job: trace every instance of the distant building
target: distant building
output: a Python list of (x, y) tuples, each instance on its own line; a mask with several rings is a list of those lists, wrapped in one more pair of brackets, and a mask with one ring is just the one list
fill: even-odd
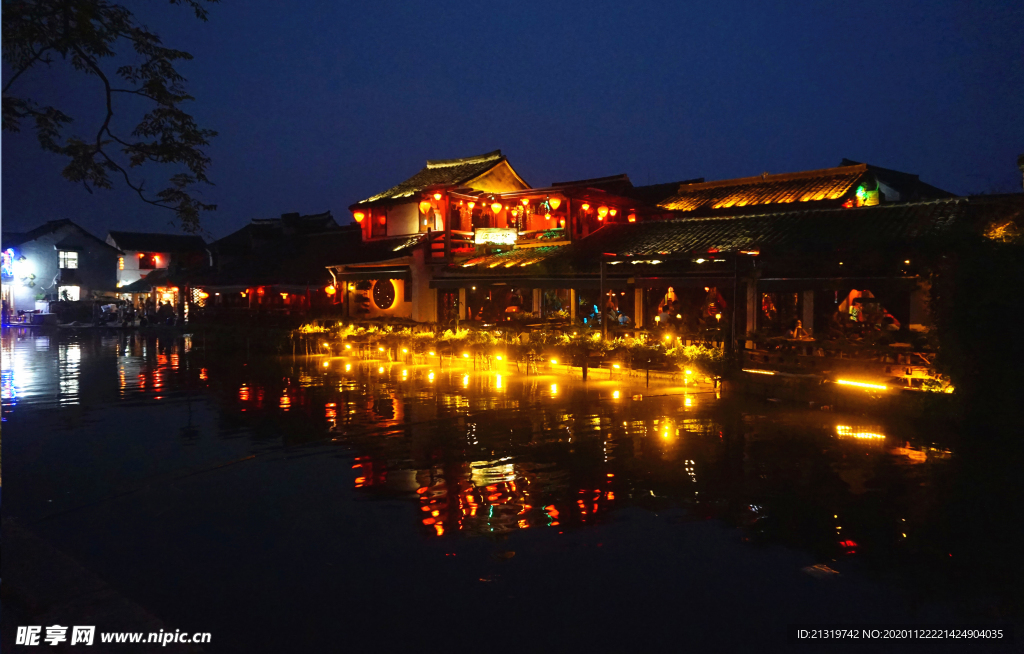
[(211, 315), (238, 310), (283, 314), (305, 313), (315, 307), (331, 307), (334, 301), (328, 287), (333, 293), (332, 278), (326, 267), (340, 255), (347, 258), (357, 256), (361, 241), (359, 228), (355, 226), (340, 226), (329, 211), (323, 213), (307, 215), (288, 213), (273, 219), (255, 219), (240, 229), (210, 244), (214, 267), (195, 278), (196, 295), (192, 301)]
[(200, 236), (173, 234), (115, 231), (109, 231), (105, 242), (122, 251), (117, 264), (117, 287), (123, 287), (138, 281), (156, 270), (166, 270), (173, 272), (180, 270), (201, 268), (210, 265), (210, 256), (205, 242)]
[(118, 259), (122, 254), (120, 250), (91, 234), (70, 220), (63, 219), (48, 222), (25, 233), (4, 233), (2, 237), (3, 261), (3, 299), (9, 302), (15, 310), (34, 310), (36, 300), (87, 300), (103, 294), (113, 294), (116, 288)]

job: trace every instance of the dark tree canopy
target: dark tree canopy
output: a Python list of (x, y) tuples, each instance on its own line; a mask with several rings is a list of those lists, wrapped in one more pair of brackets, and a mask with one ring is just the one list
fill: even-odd
[[(3, 83), (2, 128), (17, 133), (27, 121), (34, 129), (41, 147), (68, 159), (62, 176), (83, 186), (111, 189), (117, 177), (149, 204), (173, 210), (182, 229), (193, 232), (200, 228), (200, 213), (217, 207), (197, 200), (196, 184), (211, 184), (205, 172), (211, 161), (202, 149), (217, 132), (199, 127), (182, 105), (194, 99), (185, 91), (185, 78), (175, 70), (176, 62), (192, 60), (191, 54), (164, 46), (157, 34), (139, 23), (128, 9), (120, 4), (98, 0), (3, 0), (2, 53), (10, 75)], [(104, 109), (102, 122), (86, 135), (72, 129), (73, 117), (42, 100), (20, 96), (15, 83), (27, 76), (45, 71), (56, 64), (69, 65), (74, 70), (97, 79), (100, 91), (97, 97)], [(147, 163), (171, 164), (172, 170), (165, 189), (152, 191), (136, 169)], [(119, 133), (114, 120), (115, 113), (133, 113), (141, 103), (148, 108), (130, 133)], [(206, 4), (218, 0), (168, 0), (192, 9), (199, 20), (207, 20)]]

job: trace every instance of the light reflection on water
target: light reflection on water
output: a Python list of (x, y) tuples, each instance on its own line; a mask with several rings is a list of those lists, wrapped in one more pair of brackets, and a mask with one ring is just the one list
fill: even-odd
[[(524, 375), (510, 362), (498, 362), (493, 369), (477, 370), (467, 363), (365, 361), (354, 358), (303, 357), (278, 361), (225, 361), (192, 359), (190, 339), (146, 337), (112, 332), (42, 335), (24, 329), (4, 332), (2, 382), (4, 420), (16, 420), (21, 412), (88, 405), (115, 411), (120, 404), (149, 407), (153, 420), (160, 420), (159, 407), (196, 392), (211, 400), (221, 415), (241, 419), (253, 433), (271, 423), (282, 447), (324, 442), (342, 446), (355, 457), (351, 470), (353, 492), (371, 496), (416, 498), (421, 530), (428, 536), (505, 534), (526, 529), (579, 527), (600, 522), (620, 506), (656, 507), (668, 502), (687, 508), (694, 518), (716, 517), (748, 528), (752, 539), (778, 540), (831, 553), (849, 553), (859, 525), (847, 524), (840, 540), (829, 525), (792, 533), (768, 520), (773, 494), (797, 493), (809, 504), (820, 503), (819, 490), (794, 472), (814, 466), (847, 489), (799, 518), (816, 525), (817, 513), (836, 513), (863, 493), (871, 479), (894, 475), (891, 463), (921, 465), (948, 455), (887, 434), (885, 426), (827, 413), (727, 404), (717, 390), (693, 384), (645, 388), (638, 379), (594, 380), (587, 384), (559, 374)], [(213, 436), (234, 437), (237, 431), (209, 423), (201, 428)], [(750, 505), (758, 506), (757, 520), (750, 520)], [(863, 525), (863, 531), (877, 530), (878, 525)], [(883, 528), (905, 530), (904, 523)]]

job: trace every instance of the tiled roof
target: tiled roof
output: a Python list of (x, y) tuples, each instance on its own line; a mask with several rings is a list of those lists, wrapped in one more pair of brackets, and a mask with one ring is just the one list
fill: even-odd
[(399, 199), (410, 198), (430, 187), (463, 184), (481, 175), (505, 160), (499, 149), (489, 153), (473, 157), (445, 160), (428, 160), (425, 168), (412, 177), (381, 193), (356, 203), (353, 207)]
[[(749, 215), (691, 218), (607, 225), (588, 237), (566, 246), (517, 250), (468, 260), (449, 268), (446, 276), (480, 276), (597, 274), (602, 255), (611, 254), (625, 262), (634, 257), (637, 261), (688, 262), (701, 253), (717, 251), (759, 250), (763, 261), (772, 261), (783, 268), (800, 260), (843, 252), (865, 260), (883, 251), (904, 251), (923, 246), (931, 237), (956, 233), (961, 229), (979, 233), (988, 225), (1010, 221), (1024, 224), (1024, 193), (1004, 196), (984, 196), (910, 203), (896, 203), (860, 208), (817, 208), (808, 210)], [(538, 267), (517, 265), (538, 255)]]
[(793, 203), (816, 201), (838, 201), (849, 193), (867, 175), (867, 166), (862, 164), (835, 168), (775, 175), (766, 174), (761, 176), (692, 184), (682, 184), (675, 195), (663, 201), (659, 206), (667, 210), (690, 212), (734, 212), (745, 207), (773, 205), (789, 205)]
[(858, 162), (849, 159), (843, 158), (839, 166), (852, 166), (865, 165), (868, 171), (874, 175), (878, 180), (900, 193), (900, 199), (905, 201), (947, 198), (955, 197), (954, 194), (921, 181), (918, 175), (885, 168), (871, 164)]
[(788, 252), (825, 252), (839, 248), (850, 251), (870, 251), (874, 249), (914, 243), (950, 230), (956, 226), (978, 229), (985, 223), (1024, 216), (1024, 193), (998, 198), (959, 198), (910, 203), (897, 203), (858, 208), (825, 208), (765, 214), (680, 219), (608, 225), (587, 238), (573, 244), (564, 254), (579, 265), (605, 252), (625, 256), (672, 256), (715, 249), (723, 252), (758, 249), (764, 252), (782, 255)]
[(475, 271), (487, 270), (492, 269), (497, 272), (519, 273), (521, 269), (549, 259), (562, 250), (566, 246), (541, 246), (537, 247), (521, 248), (498, 253), (471, 258), (452, 266), (455, 272), (468, 269)]
[(115, 231), (109, 231), (108, 238), (114, 241), (115, 246), (124, 251), (169, 252), (173, 253), (196, 252), (203, 252), (207, 245), (200, 236), (189, 235)]

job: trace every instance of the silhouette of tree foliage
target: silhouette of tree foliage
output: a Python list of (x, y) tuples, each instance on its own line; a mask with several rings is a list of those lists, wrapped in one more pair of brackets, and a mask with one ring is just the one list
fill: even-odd
[[(42, 149), (68, 158), (62, 175), (70, 181), (82, 184), (91, 193), (93, 187), (110, 189), (118, 177), (146, 203), (173, 210), (182, 229), (192, 232), (199, 230), (201, 212), (214, 210), (217, 206), (199, 201), (196, 185), (211, 183), (206, 174), (210, 161), (203, 149), (217, 132), (199, 127), (182, 105), (194, 99), (185, 89), (185, 79), (175, 68), (177, 62), (192, 60), (190, 53), (164, 46), (158, 34), (140, 24), (124, 5), (100, 0), (3, 0), (2, 55), (10, 74), (3, 84), (2, 128), (18, 133), (25, 122), (32, 125)], [(88, 136), (76, 131), (69, 136), (74, 118), (59, 107), (17, 93), (16, 83), (49, 70), (56, 65), (65, 65), (100, 82), (103, 121)], [(147, 163), (170, 164), (175, 170), (164, 189), (152, 191), (136, 169)], [(149, 108), (130, 132), (122, 133), (115, 125), (115, 116), (130, 113), (141, 101)], [(168, 0), (191, 9), (199, 20), (207, 21), (207, 4), (218, 0)]]

